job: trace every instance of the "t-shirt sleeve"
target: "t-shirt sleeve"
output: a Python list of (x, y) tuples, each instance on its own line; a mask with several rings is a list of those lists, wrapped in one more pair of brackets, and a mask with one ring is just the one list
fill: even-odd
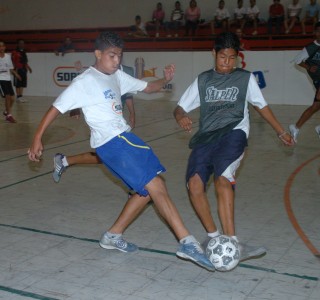
[(128, 93), (132, 93), (136, 94), (139, 91), (143, 91), (147, 86), (148, 82), (135, 78), (125, 73), (124, 71), (118, 70), (119, 81), (121, 93), (121, 95)]
[(303, 48), (294, 59), (294, 62), (297, 64), (299, 64), (304, 61), (309, 57), (309, 55), (306, 49), (307, 48)]
[(263, 96), (260, 88), (253, 74), (250, 75), (246, 100), (253, 105), (256, 106), (260, 109), (268, 105)]
[(189, 86), (183, 94), (178, 103), (179, 106), (182, 107), (185, 112), (189, 112), (195, 109), (200, 106), (200, 99), (198, 87), (198, 78), (196, 78), (193, 83)]

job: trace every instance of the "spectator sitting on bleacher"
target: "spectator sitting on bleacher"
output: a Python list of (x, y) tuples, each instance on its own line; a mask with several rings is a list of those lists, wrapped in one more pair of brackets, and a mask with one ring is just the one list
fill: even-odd
[(235, 33), (238, 37), (240, 42), (240, 49), (238, 50), (243, 51), (250, 50), (250, 48), (249, 41), (243, 37), (243, 32), (241, 28), (237, 28), (235, 32)]
[(159, 34), (160, 28), (164, 24), (165, 12), (163, 9), (162, 4), (161, 2), (158, 2), (156, 8), (153, 12), (151, 21), (147, 22), (147, 27), (155, 27), (156, 32), (155, 36), (159, 38)]
[(241, 30), (242, 32), (245, 24), (246, 13), (246, 9), (243, 5), (243, 0), (238, 0), (237, 2), (237, 6), (234, 10), (234, 19), (232, 20), (230, 25), (233, 26), (233, 25), (237, 28), (241, 28)]
[(250, 6), (247, 8), (246, 13), (246, 20), (245, 25), (250, 24), (248, 25), (253, 26), (253, 30), (252, 35), (256, 35), (258, 33), (257, 29), (258, 27), (260, 10), (256, 4), (256, 0), (250, 0)]
[(170, 22), (165, 22), (165, 28), (167, 32), (167, 37), (171, 37), (172, 36), (170, 32), (172, 30), (174, 33), (175, 31), (174, 36), (177, 37), (178, 37), (178, 31), (180, 27), (181, 27), (183, 23), (184, 13), (182, 9), (181, 10), (181, 5), (180, 1), (176, 1), (175, 3), (175, 7), (172, 12), (171, 15)]
[(197, 2), (194, 0), (190, 0), (189, 5), (185, 12), (185, 33), (187, 37), (189, 34), (190, 28), (193, 36), (194, 36), (199, 23), (201, 13), (200, 9), (197, 5)]
[(284, 23), (285, 27), (285, 32), (286, 34), (290, 33), (293, 27), (296, 23), (300, 21), (299, 17), (302, 10), (302, 6), (300, 5), (299, 0), (292, 0), (292, 3), (288, 5), (287, 10), (287, 14), (285, 15), (285, 19)]
[(273, 4), (270, 5), (269, 9), (268, 28), (268, 34), (272, 34), (272, 28), (275, 23), (275, 30), (276, 28), (275, 34), (281, 34), (281, 28), (284, 21), (284, 17), (285, 13), (283, 5), (280, 2), (280, 0), (273, 0)]
[(55, 52), (55, 53), (58, 57), (60, 53), (63, 57), (66, 53), (70, 53), (75, 52), (75, 48), (70, 37), (66, 37), (63, 43)]
[(316, 0), (310, 0), (310, 3), (306, 5), (305, 12), (305, 16), (303, 20), (301, 21), (302, 31), (303, 34), (306, 34), (306, 30), (305, 26), (307, 22), (308, 23), (312, 24), (313, 29), (314, 27), (319, 18), (319, 15), (320, 7)]
[(218, 7), (215, 12), (214, 18), (211, 22), (210, 24), (211, 26), (211, 30), (212, 34), (215, 34), (215, 28), (222, 28), (222, 31), (226, 32), (229, 28), (229, 22), (230, 14), (227, 8), (225, 8), (225, 2), (224, 0), (220, 0), (218, 4)]
[(145, 25), (142, 21), (140, 14), (135, 17), (135, 24), (130, 27), (131, 32), (128, 33), (128, 35), (130, 35), (134, 37), (148, 37), (149, 35), (146, 30)]

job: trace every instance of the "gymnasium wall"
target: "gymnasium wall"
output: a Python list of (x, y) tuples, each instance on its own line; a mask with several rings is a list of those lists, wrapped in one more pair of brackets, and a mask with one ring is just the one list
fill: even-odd
[[(152, 12), (155, 8), (158, 0), (93, 0), (91, 1), (85, 0), (0, 0), (0, 26), (1, 30), (53, 29), (90, 28), (96, 28), (129, 26), (134, 23), (134, 19), (135, 15), (141, 15), (143, 20), (147, 21), (151, 19)], [(212, 20), (215, 10), (218, 6), (218, 0), (196, 0), (202, 12), (201, 19)], [(268, 19), (268, 9), (273, 0), (255, 0), (261, 12), (261, 18)], [(168, 19), (173, 8), (175, 0), (162, 0), (163, 7), (166, 13), (166, 18)], [(226, 6), (231, 14), (236, 6), (237, 0), (225, 0)], [(180, 0), (184, 10), (189, 6), (189, 0)], [(281, 3), (286, 7), (293, 0), (282, 0)], [(308, 0), (299, 0), (304, 7), (310, 1)], [(244, 0), (244, 7), (249, 6), (249, 0)]]
[[(241, 54), (238, 65), (254, 73), (262, 91), (267, 101), (271, 104), (299, 104), (304, 105), (311, 104), (314, 96), (314, 90), (313, 86), (305, 72), (300, 67), (296, 67), (292, 60), (299, 51), (246, 51)], [(176, 70), (175, 77), (171, 83), (161, 92), (149, 95), (140, 93), (136, 96), (141, 99), (150, 100), (165, 97), (172, 101), (178, 101), (184, 91), (200, 72), (207, 70), (213, 66), (213, 58), (210, 51), (206, 52), (130, 52), (124, 53), (123, 64), (134, 67), (136, 77), (140, 78), (147, 81), (154, 80), (163, 76), (162, 70), (167, 63), (176, 63)], [(58, 57), (51, 53), (29, 53), (29, 61), (33, 71), (28, 78), (28, 87), (25, 91), (25, 96), (57, 96), (70, 84), (71, 80), (88, 67), (94, 63), (94, 57), (92, 53), (72, 53), (68, 54), (63, 57), (59, 56)]]

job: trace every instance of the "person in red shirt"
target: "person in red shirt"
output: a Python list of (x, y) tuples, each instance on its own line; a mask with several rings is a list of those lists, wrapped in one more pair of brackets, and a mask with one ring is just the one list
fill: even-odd
[(11, 56), (13, 65), (14, 65), (14, 70), (19, 74), (20, 78), (20, 80), (18, 77), (14, 77), (14, 85), (16, 89), (17, 101), (19, 102), (23, 102), (27, 101), (23, 99), (23, 89), (27, 87), (27, 74), (28, 72), (32, 73), (32, 70), (28, 63), (28, 58), (25, 49), (25, 45), (24, 40), (20, 39), (17, 44), (17, 48), (12, 52)]
[(275, 23), (275, 34), (281, 34), (281, 28), (284, 21), (284, 19), (285, 11), (283, 6), (280, 2), (280, 0), (273, 0), (274, 3), (270, 5), (269, 10), (268, 28), (268, 34), (272, 34), (272, 28)]

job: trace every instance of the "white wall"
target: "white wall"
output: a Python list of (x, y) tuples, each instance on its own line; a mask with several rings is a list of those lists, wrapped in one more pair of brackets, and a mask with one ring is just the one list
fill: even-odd
[[(93, 0), (91, 1), (85, 0), (0, 0), (0, 26), (1, 30), (51, 29), (85, 28), (106, 27), (113, 27), (128, 26), (133, 24), (135, 15), (141, 15), (143, 20), (147, 21), (151, 19), (152, 12), (156, 6), (157, 0), (152, 1), (148, 0)], [(196, 0), (202, 12), (201, 18), (208, 20), (212, 19), (219, 0)], [(261, 12), (261, 18), (268, 19), (268, 9), (273, 0), (255, 0)], [(174, 6), (175, 0), (161, 0), (168, 19)], [(238, 0), (225, 0), (226, 6), (232, 14)], [(187, 8), (189, 4), (189, 0), (180, 0), (183, 9)], [(281, 3), (286, 7), (293, 0), (281, 0)], [(299, 0), (304, 7), (310, 1), (308, 0)], [(244, 7), (249, 6), (249, 0), (244, 0)]]
[[(239, 61), (239, 66), (245, 64), (245, 69), (255, 73), (261, 84), (265, 81), (265, 86), (262, 86), (262, 91), (269, 104), (311, 104), (314, 96), (314, 90), (312, 84), (305, 73), (301, 68), (295, 66), (292, 61), (298, 51), (248, 51), (244, 53), (244, 59)], [(168, 63), (176, 63), (176, 72), (175, 77), (171, 84), (165, 92), (172, 101), (177, 101), (184, 91), (200, 72), (210, 69), (213, 65), (213, 59), (210, 52), (129, 52), (124, 54), (124, 59), (123, 64), (134, 67), (137, 71), (136, 59), (141, 57), (144, 61), (144, 66), (143, 79), (147, 81), (162, 77), (162, 71), (164, 66)], [(69, 84), (71, 79), (86, 68), (94, 63), (94, 58), (92, 53), (74, 53), (68, 54), (63, 57), (48, 53), (29, 53), (29, 62), (34, 72), (28, 76), (28, 87), (25, 91), (25, 96), (58, 96), (65, 88)], [(140, 93), (139, 98), (150, 100), (157, 98), (162, 97), (163, 93), (148, 95)]]

